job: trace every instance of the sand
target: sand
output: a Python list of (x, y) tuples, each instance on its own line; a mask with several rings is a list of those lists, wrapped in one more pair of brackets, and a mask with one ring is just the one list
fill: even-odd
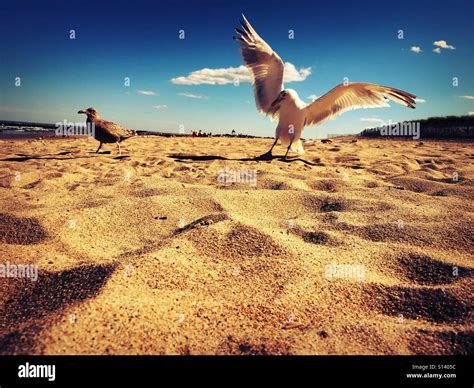
[[(0, 354), (453, 354), (473, 354), (472, 292), (473, 288), (473, 164), (474, 154), (472, 143), (339, 139), (327, 144), (316, 141), (307, 144), (303, 161), (256, 161), (248, 159), (267, 150), (272, 140), (259, 139), (139, 137), (123, 142), (124, 158), (116, 158), (114, 145), (103, 146), (113, 154), (92, 154), (98, 143), (90, 139), (0, 140), (0, 264), (33, 264), (39, 269), (37, 282), (27, 278), (0, 278)], [(256, 174), (256, 181), (225, 182), (221, 175), (224, 168), (230, 174)]]

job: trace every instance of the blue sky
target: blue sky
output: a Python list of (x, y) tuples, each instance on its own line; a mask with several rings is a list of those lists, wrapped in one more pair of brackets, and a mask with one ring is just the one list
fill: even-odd
[[(0, 44), (2, 56), (0, 60), (0, 119), (51, 122), (67, 120), (80, 122), (85, 118), (76, 114), (79, 109), (94, 106), (104, 118), (135, 129), (178, 131), (179, 127), (223, 133), (233, 130), (243, 133), (272, 136), (276, 125), (256, 111), (250, 83), (216, 85), (202, 84), (176, 84), (171, 80), (195, 72), (200, 83), (214, 79), (200, 76), (202, 68), (223, 69), (230, 74), (242, 64), (237, 43), (232, 40), (241, 12), (245, 14), (256, 30), (285, 61), (294, 65), (302, 81), (286, 83), (285, 87), (295, 89), (303, 100), (310, 102), (309, 95), (320, 96), (344, 80), (377, 83), (405, 90), (422, 98), (415, 111), (393, 103), (391, 108), (359, 110), (346, 113), (318, 127), (306, 128), (303, 137), (311, 138), (331, 133), (355, 133), (368, 126), (377, 125), (377, 120), (393, 121), (423, 118), (436, 115), (463, 115), (474, 111), (474, 30), (472, 26), (473, 1), (452, 0), (448, 3), (425, 1), (343, 1), (333, 2), (264, 0), (258, 1), (120, 1), (99, 3), (87, 1), (20, 1), (1, 4)], [(15, 86), (15, 77), (21, 77), (21, 87)], [(130, 77), (130, 87), (124, 86), (124, 77)], [(288, 30), (294, 30), (294, 39), (288, 39)], [(184, 30), (185, 39), (179, 39), (179, 30)], [(70, 30), (75, 30), (75, 39), (70, 39)], [(398, 39), (398, 30), (403, 30), (403, 39)], [(453, 76), (458, 78), (458, 86), (453, 86)]]

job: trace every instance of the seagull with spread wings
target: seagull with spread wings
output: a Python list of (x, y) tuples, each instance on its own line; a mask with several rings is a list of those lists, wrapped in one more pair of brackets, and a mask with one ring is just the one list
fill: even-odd
[(278, 120), (274, 142), (269, 151), (259, 157), (263, 159), (272, 159), (272, 151), (278, 140), (287, 148), (284, 158), (285, 160), (290, 150), (302, 154), (304, 150), (300, 139), (302, 131), (305, 126), (319, 124), (349, 110), (364, 108), (389, 107), (388, 100), (392, 100), (398, 103), (414, 109), (416, 96), (410, 93), (389, 87), (368, 83), (351, 82), (338, 85), (327, 93), (309, 104), (304, 103), (293, 89), (285, 89), (283, 84), (284, 72), (284, 63), (278, 55), (257, 33), (243, 14), (243, 19), (240, 23), (243, 29), (235, 28), (238, 36), (233, 38), (241, 44), (240, 50), (242, 58), (252, 75), (255, 100), (258, 111)]

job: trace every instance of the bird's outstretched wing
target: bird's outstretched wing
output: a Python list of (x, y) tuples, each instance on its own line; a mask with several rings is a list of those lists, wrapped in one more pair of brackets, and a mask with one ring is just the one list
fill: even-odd
[(128, 138), (136, 135), (136, 132), (130, 129), (121, 126), (112, 122), (100, 119), (94, 122), (96, 126), (109, 135), (113, 137), (118, 141), (124, 140)]
[(278, 112), (271, 112), (270, 109), (272, 103), (283, 89), (283, 79), (284, 65), (281, 59), (264, 40), (260, 37), (247, 20), (243, 14), (243, 21), (240, 21), (243, 30), (236, 28), (238, 37), (234, 39), (241, 43), (241, 55), (244, 62), (251, 72), (253, 80), (253, 86), (257, 109), (262, 113), (275, 115)]
[(354, 109), (365, 108), (388, 107), (388, 99), (392, 100), (398, 103), (414, 109), (416, 104), (415, 100), (416, 96), (407, 92), (392, 88), (375, 84), (365, 83), (348, 83), (338, 85), (327, 93), (314, 101), (305, 108), (306, 114), (306, 125), (313, 125), (321, 123), (342, 113)]

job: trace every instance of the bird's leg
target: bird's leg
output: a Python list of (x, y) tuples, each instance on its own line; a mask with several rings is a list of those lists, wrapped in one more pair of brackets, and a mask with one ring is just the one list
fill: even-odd
[(102, 142), (100, 142), (98, 149), (97, 148), (96, 153), (98, 153), (102, 146)]
[(119, 142), (116, 142), (118, 150), (119, 155), (121, 155), (121, 150)]
[(292, 145), (293, 141), (293, 140), (292, 138), (285, 154), (283, 158), (283, 160), (286, 160), (287, 158), (288, 153)]
[(274, 142), (270, 149), (265, 153), (259, 156), (259, 159), (270, 160), (272, 157), (272, 151), (278, 140), (278, 137), (277, 137)]

